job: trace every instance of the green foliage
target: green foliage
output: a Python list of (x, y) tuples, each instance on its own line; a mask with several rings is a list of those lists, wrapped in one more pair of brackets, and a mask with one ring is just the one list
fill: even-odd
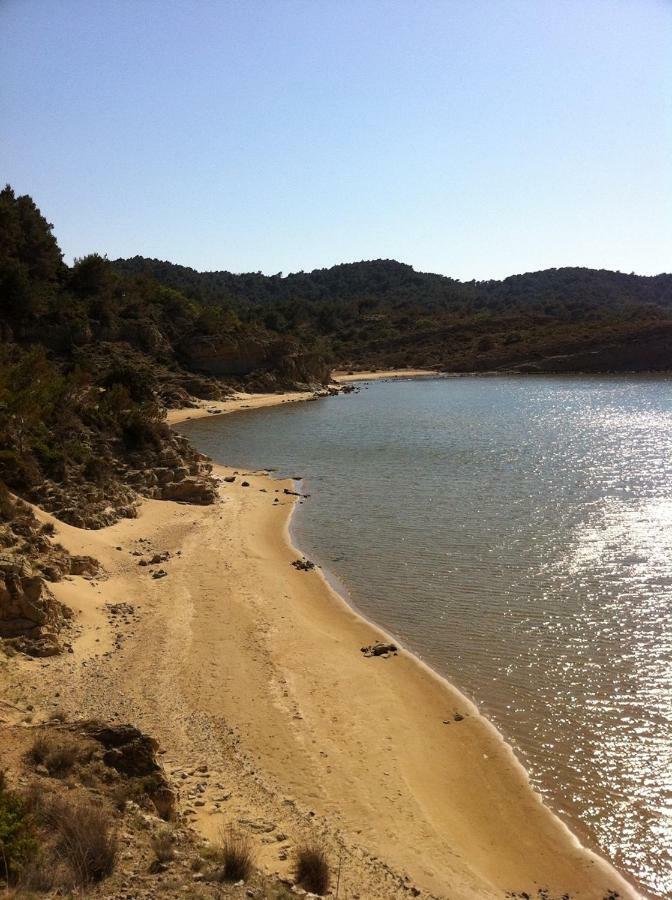
[(409, 266), (388, 259), (348, 264), (283, 277), (254, 273), (238, 275), (227, 272), (202, 272), (169, 263), (137, 257), (111, 263), (121, 275), (147, 275), (216, 309), (235, 310), (241, 323), (257, 323), (280, 334), (291, 333), (307, 347), (321, 339), (325, 352), (335, 365), (434, 365), (457, 370), (479, 369), (525, 361), (547, 355), (579, 351), (590, 344), (599, 345), (612, 340), (624, 348), (634, 339), (646, 340), (647, 330), (661, 323), (672, 330), (672, 275), (650, 277), (581, 268), (553, 269), (519, 275), (499, 281), (461, 282), (438, 275), (416, 272)]
[(37, 846), (31, 822), (27, 811), (21, 800), (7, 788), (4, 776), (0, 772), (0, 878), (6, 882), (11, 882), (19, 875), (22, 869), (36, 852)]

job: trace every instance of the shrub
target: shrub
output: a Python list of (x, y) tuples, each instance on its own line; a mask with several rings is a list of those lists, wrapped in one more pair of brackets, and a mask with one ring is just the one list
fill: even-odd
[(221, 880), (232, 881), (246, 880), (252, 872), (254, 864), (254, 850), (250, 838), (246, 835), (231, 828), (221, 834), (219, 847), (217, 849), (217, 855), (222, 866), (220, 874)]
[(0, 772), (0, 878), (8, 882), (13, 881), (36, 852), (36, 843), (28, 812), (21, 800), (14, 794), (7, 789), (4, 774)]
[(95, 883), (112, 873), (116, 862), (118, 849), (117, 838), (113, 829), (109, 812), (104, 808), (83, 797), (72, 800), (60, 799), (53, 801), (48, 812), (48, 818), (56, 830), (54, 849), (56, 856), (68, 864), (79, 885), (85, 885)]
[(308, 892), (323, 895), (328, 891), (330, 883), (330, 875), (327, 857), (324, 848), (316, 844), (305, 844), (298, 848), (296, 854), (295, 876), (296, 882)]
[(76, 742), (71, 739), (61, 736), (55, 736), (42, 732), (37, 735), (28, 753), (29, 759), (36, 765), (44, 765), (51, 776), (61, 776), (66, 774), (72, 769), (80, 754), (80, 749)]
[(150, 843), (156, 859), (160, 862), (167, 862), (172, 860), (175, 856), (174, 841), (174, 837), (172, 831), (168, 828), (163, 828), (152, 835)]

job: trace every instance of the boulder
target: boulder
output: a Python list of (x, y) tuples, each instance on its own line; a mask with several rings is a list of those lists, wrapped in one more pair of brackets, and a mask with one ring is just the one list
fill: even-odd
[(40, 575), (35, 574), (24, 560), (4, 555), (0, 558), (0, 638), (29, 637), (35, 641), (40, 639), (45, 632), (56, 635), (67, 619), (71, 618), (72, 612), (55, 598), (44, 578)]
[(112, 725), (90, 730), (89, 735), (104, 747), (103, 759), (106, 764), (125, 775), (134, 776), (142, 776), (149, 775), (161, 769), (154, 755), (158, 747), (158, 742), (132, 725), (125, 724), (121, 725)]
[(371, 657), (386, 656), (397, 653), (398, 649), (395, 644), (386, 642), (376, 642), (376, 643), (361, 648), (361, 651), (365, 657)]
[(170, 482), (163, 486), (160, 499), (204, 505), (213, 504), (217, 498), (216, 488), (211, 479), (201, 478), (191, 476), (177, 482)]
[(159, 816), (167, 821), (175, 816), (176, 795), (156, 758), (158, 742), (130, 724), (103, 726), (92, 725), (85, 729), (90, 736), (104, 747), (103, 762), (124, 776), (143, 779), (142, 784), (145, 791), (154, 805)]

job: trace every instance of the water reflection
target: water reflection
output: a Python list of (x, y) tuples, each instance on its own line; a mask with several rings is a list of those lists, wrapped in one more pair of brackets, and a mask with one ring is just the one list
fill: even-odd
[(278, 466), (287, 475), (300, 468), (313, 498), (299, 509), (294, 526), (300, 545), (343, 580), (356, 603), (474, 697), (523, 755), (535, 782), (555, 809), (567, 816), (625, 870), (662, 898), (672, 893), (672, 381), (653, 378), (603, 378), (507, 379), (501, 378), (377, 384), (355, 396), (192, 424), (188, 429), (196, 444), (218, 460), (257, 466)]

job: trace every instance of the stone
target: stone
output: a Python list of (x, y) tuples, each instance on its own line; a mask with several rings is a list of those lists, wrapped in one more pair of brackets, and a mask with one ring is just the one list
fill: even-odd
[(204, 505), (208, 505), (214, 503), (218, 496), (215, 484), (210, 478), (191, 477), (168, 483), (161, 489), (161, 499)]
[(396, 655), (398, 649), (396, 645), (392, 643), (382, 642), (376, 642), (376, 643), (361, 648), (361, 651), (365, 657), (373, 657), (386, 656), (392, 654)]

